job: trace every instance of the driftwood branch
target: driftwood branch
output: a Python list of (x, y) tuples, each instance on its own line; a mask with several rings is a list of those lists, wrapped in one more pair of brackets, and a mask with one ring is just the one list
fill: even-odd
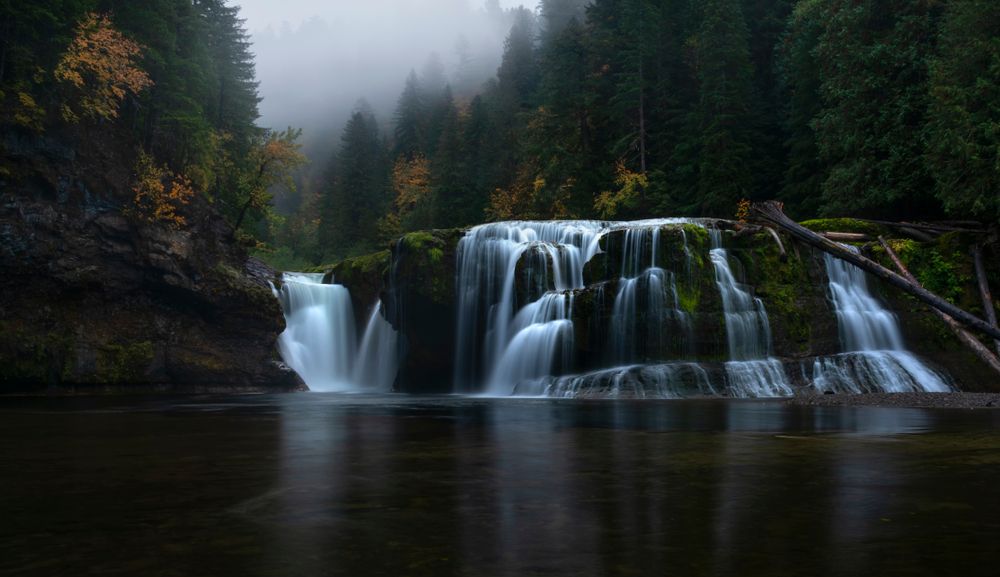
[[(950, 316), (935, 308), (931, 311), (941, 319), (958, 338), (963, 343), (977, 356), (1000, 375), (1000, 359), (995, 355), (972, 334), (964, 328)], [(908, 270), (882, 236), (878, 240), (897, 269), (906, 279), (919, 286), (919, 282)]]
[(866, 234), (862, 233), (836, 232), (832, 231), (826, 231), (821, 233), (822, 236), (828, 239), (839, 242), (866, 242), (872, 240), (871, 237)]
[[(981, 245), (977, 244), (973, 246), (972, 253), (975, 271), (980, 295), (984, 309), (985, 319), (992, 327), (997, 327), (997, 318), (983, 262)], [(1000, 354), (1000, 339), (995, 339), (994, 343), (998, 354)]]
[(983, 224), (968, 222), (975, 225), (977, 228), (970, 228), (958, 226), (954, 226), (954, 224), (931, 224), (885, 221), (881, 220), (863, 219), (856, 219), (861, 221), (896, 228), (908, 228), (918, 230), (923, 230), (942, 233), (945, 232), (964, 232), (976, 234), (987, 234), (989, 231), (979, 228)]
[(787, 254), (784, 246), (780, 238), (780, 237), (774, 229), (770, 227), (764, 227), (774, 240), (779, 248), (779, 257), (782, 262), (787, 261)]
[(996, 339), (1000, 339), (1000, 329), (965, 311), (920, 286), (909, 281), (898, 274), (861, 255), (854, 252), (803, 227), (786, 216), (783, 212), (781, 204), (774, 201), (753, 203), (750, 210), (751, 214), (760, 220), (782, 229), (794, 238), (852, 264), (894, 286), (950, 316), (967, 327), (983, 332)]
[(903, 233), (922, 242), (932, 242), (935, 238), (929, 234), (911, 226), (898, 226), (898, 230)]

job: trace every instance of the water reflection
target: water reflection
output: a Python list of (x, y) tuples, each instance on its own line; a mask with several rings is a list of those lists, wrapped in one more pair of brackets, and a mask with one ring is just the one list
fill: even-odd
[[(207, 572), (214, 575), (431, 575), (435, 576), (608, 575), (740, 575), (989, 574), (991, 546), (1000, 535), (1000, 493), (995, 482), (1000, 469), (999, 413), (855, 408), (805, 408), (758, 402), (606, 402), (310, 395), (299, 396), (163, 401), (91, 406), (11, 404), (0, 405), (0, 461), (17, 465), (0, 477), (0, 567), (22, 575), (93, 574), (75, 568), (94, 567), (105, 573), (156, 575)], [(54, 542), (52, 527), (59, 527), (60, 556), (47, 555)], [(33, 431), (33, 438), (17, 442), (14, 431)]]

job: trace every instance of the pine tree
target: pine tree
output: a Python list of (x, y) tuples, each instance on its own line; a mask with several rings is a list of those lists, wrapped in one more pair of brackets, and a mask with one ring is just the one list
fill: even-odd
[(825, 167), (820, 163), (815, 132), (812, 126), (813, 120), (821, 111), (819, 63), (816, 54), (816, 48), (824, 28), (826, 13), (822, 0), (806, 0), (799, 3), (790, 17), (787, 30), (781, 41), (780, 63), (782, 83), (786, 92), (787, 106), (785, 129), (788, 135), (786, 142), (787, 158), (780, 197), (785, 202), (786, 210), (791, 215), (804, 217), (818, 214), (822, 199), (821, 188), (825, 175)]
[(392, 198), (389, 182), (388, 157), (375, 120), (367, 106), (362, 104), (354, 112), (345, 127), (340, 148), (334, 164), (335, 172), (328, 186), (327, 198), (324, 203), (320, 235), (328, 255), (344, 256), (374, 249), (378, 240), (377, 221), (388, 211)]
[(860, 3), (850, 0), (830, 0), (825, 29), (816, 51), (820, 68), (823, 109), (814, 122), (821, 160), (830, 167), (823, 185), (823, 210), (827, 215), (861, 214), (896, 218), (930, 210), (932, 184), (926, 169), (921, 133), (927, 110), (927, 60), (932, 50), (933, 33), (931, 4), (906, 0), (876, 0)]
[(418, 78), (415, 72), (411, 71), (406, 80), (404, 89), (400, 97), (393, 117), (394, 125), (394, 140), (393, 155), (411, 159), (416, 155), (423, 152), (425, 137), (425, 106)]
[(941, 30), (939, 55), (931, 64), (929, 121), (926, 130), (929, 167), (935, 182), (935, 194), (951, 215), (1000, 220), (1000, 91), (1000, 13), (995, 2), (988, 0), (953, 0), (947, 7)]
[(747, 40), (747, 31), (739, 2), (735, 0), (708, 0), (704, 5), (704, 14), (697, 38), (696, 55), (699, 98), (694, 114), (698, 134), (696, 144), (699, 155), (697, 185), (697, 196), (689, 201), (702, 214), (718, 216), (731, 216), (738, 201), (750, 193), (753, 182), (752, 168), (753, 146), (751, 107), (753, 99), (752, 71)]

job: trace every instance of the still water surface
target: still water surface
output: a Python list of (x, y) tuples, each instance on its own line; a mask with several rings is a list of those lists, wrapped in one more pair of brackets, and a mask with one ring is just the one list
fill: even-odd
[(768, 575), (998, 575), (1000, 561), (1000, 411), (978, 411), (789, 407), (778, 403), (719, 401), (628, 402), (302, 394), (277, 396), (0, 399), (0, 575), (301, 576)]

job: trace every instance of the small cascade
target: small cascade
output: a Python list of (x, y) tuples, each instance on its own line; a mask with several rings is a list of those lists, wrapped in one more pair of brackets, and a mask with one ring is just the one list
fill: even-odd
[(351, 389), (351, 367), (356, 353), (355, 324), (348, 290), (344, 286), (322, 283), (323, 274), (285, 273), (280, 289), (273, 289), (282, 306), (286, 321), (286, 328), (278, 338), (278, 347), (282, 358), (313, 391), (339, 391)]
[(519, 395), (542, 396), (565, 398), (653, 398), (666, 399), (696, 396), (714, 396), (719, 393), (712, 385), (708, 372), (701, 364), (690, 362), (678, 362), (652, 365), (632, 365), (607, 369), (581, 375), (554, 377), (520, 385), (516, 391)]
[(380, 304), (374, 307), (363, 334), (359, 350), (356, 335), (357, 331), (348, 288), (335, 284), (323, 284), (323, 274), (284, 273), (280, 289), (271, 286), (282, 307), (286, 321), (286, 328), (278, 338), (278, 347), (282, 358), (302, 379), (311, 390), (320, 392), (385, 391), (391, 390), (398, 366), (397, 357), (397, 333), (383, 317)]
[[(874, 392), (944, 392), (952, 390), (946, 378), (932, 370), (905, 348), (896, 317), (869, 291), (866, 274), (856, 266), (827, 254), (825, 260), (829, 283), (829, 292), (835, 308), (844, 354), (815, 360), (813, 368), (813, 386), (821, 391), (853, 393)], [(845, 245), (848, 249), (857, 252), (857, 247)]]
[(715, 270), (716, 280), (723, 304), (730, 361), (726, 363), (727, 381), (732, 397), (763, 397), (786, 396), (793, 394), (782, 364), (778, 359), (771, 358), (771, 335), (769, 322), (763, 301), (751, 295), (748, 288), (737, 282), (730, 267), (727, 250), (722, 247), (722, 232), (715, 229), (709, 231), (711, 240), (710, 257)]
[[(647, 351), (660, 350), (664, 340), (671, 333), (690, 335), (691, 323), (687, 315), (679, 306), (675, 274), (658, 266), (661, 229), (664, 224), (676, 224), (688, 222), (683, 219), (630, 222), (624, 233), (618, 289), (613, 306), (609, 332), (608, 359), (613, 366), (646, 360)], [(647, 334), (639, 334), (637, 328), (640, 324), (648, 328)]]
[[(520, 363), (510, 350), (513, 338), (518, 337), (519, 344), (538, 341), (547, 330), (552, 339), (567, 329), (564, 325), (555, 324), (547, 327), (533, 327), (523, 335), (514, 324), (518, 304), (515, 284), (518, 263), (529, 249), (535, 249), (533, 256), (542, 255), (545, 259), (544, 272), (540, 273), (549, 291), (563, 291), (583, 288), (583, 266), (599, 249), (598, 242), (605, 225), (595, 221), (553, 222), (518, 222), (483, 224), (471, 229), (459, 243), (457, 282), (458, 316), (455, 382), (458, 390), (472, 391), (481, 377), (490, 378), (490, 391), (500, 388), (498, 378), (503, 374), (519, 374), (516, 370), (501, 368), (502, 363)], [(507, 384), (507, 394), (515, 383), (511, 382)], [(569, 321), (565, 319), (552, 319), (548, 322)], [(535, 358), (524, 362), (542, 362)]]
[(569, 366), (573, 347), (573, 327), (571, 319), (573, 302), (573, 293), (549, 292), (538, 300), (524, 307), (515, 317), (510, 327), (514, 335), (494, 369), (487, 386), (487, 393), (498, 395), (510, 394), (514, 385), (528, 381), (535, 381), (549, 376), (557, 369), (564, 369)]
[(398, 333), (384, 317), (384, 307), (379, 301), (374, 307), (365, 328), (352, 378), (353, 383), (362, 383), (371, 388), (378, 391), (387, 392), (392, 390), (398, 368)]

